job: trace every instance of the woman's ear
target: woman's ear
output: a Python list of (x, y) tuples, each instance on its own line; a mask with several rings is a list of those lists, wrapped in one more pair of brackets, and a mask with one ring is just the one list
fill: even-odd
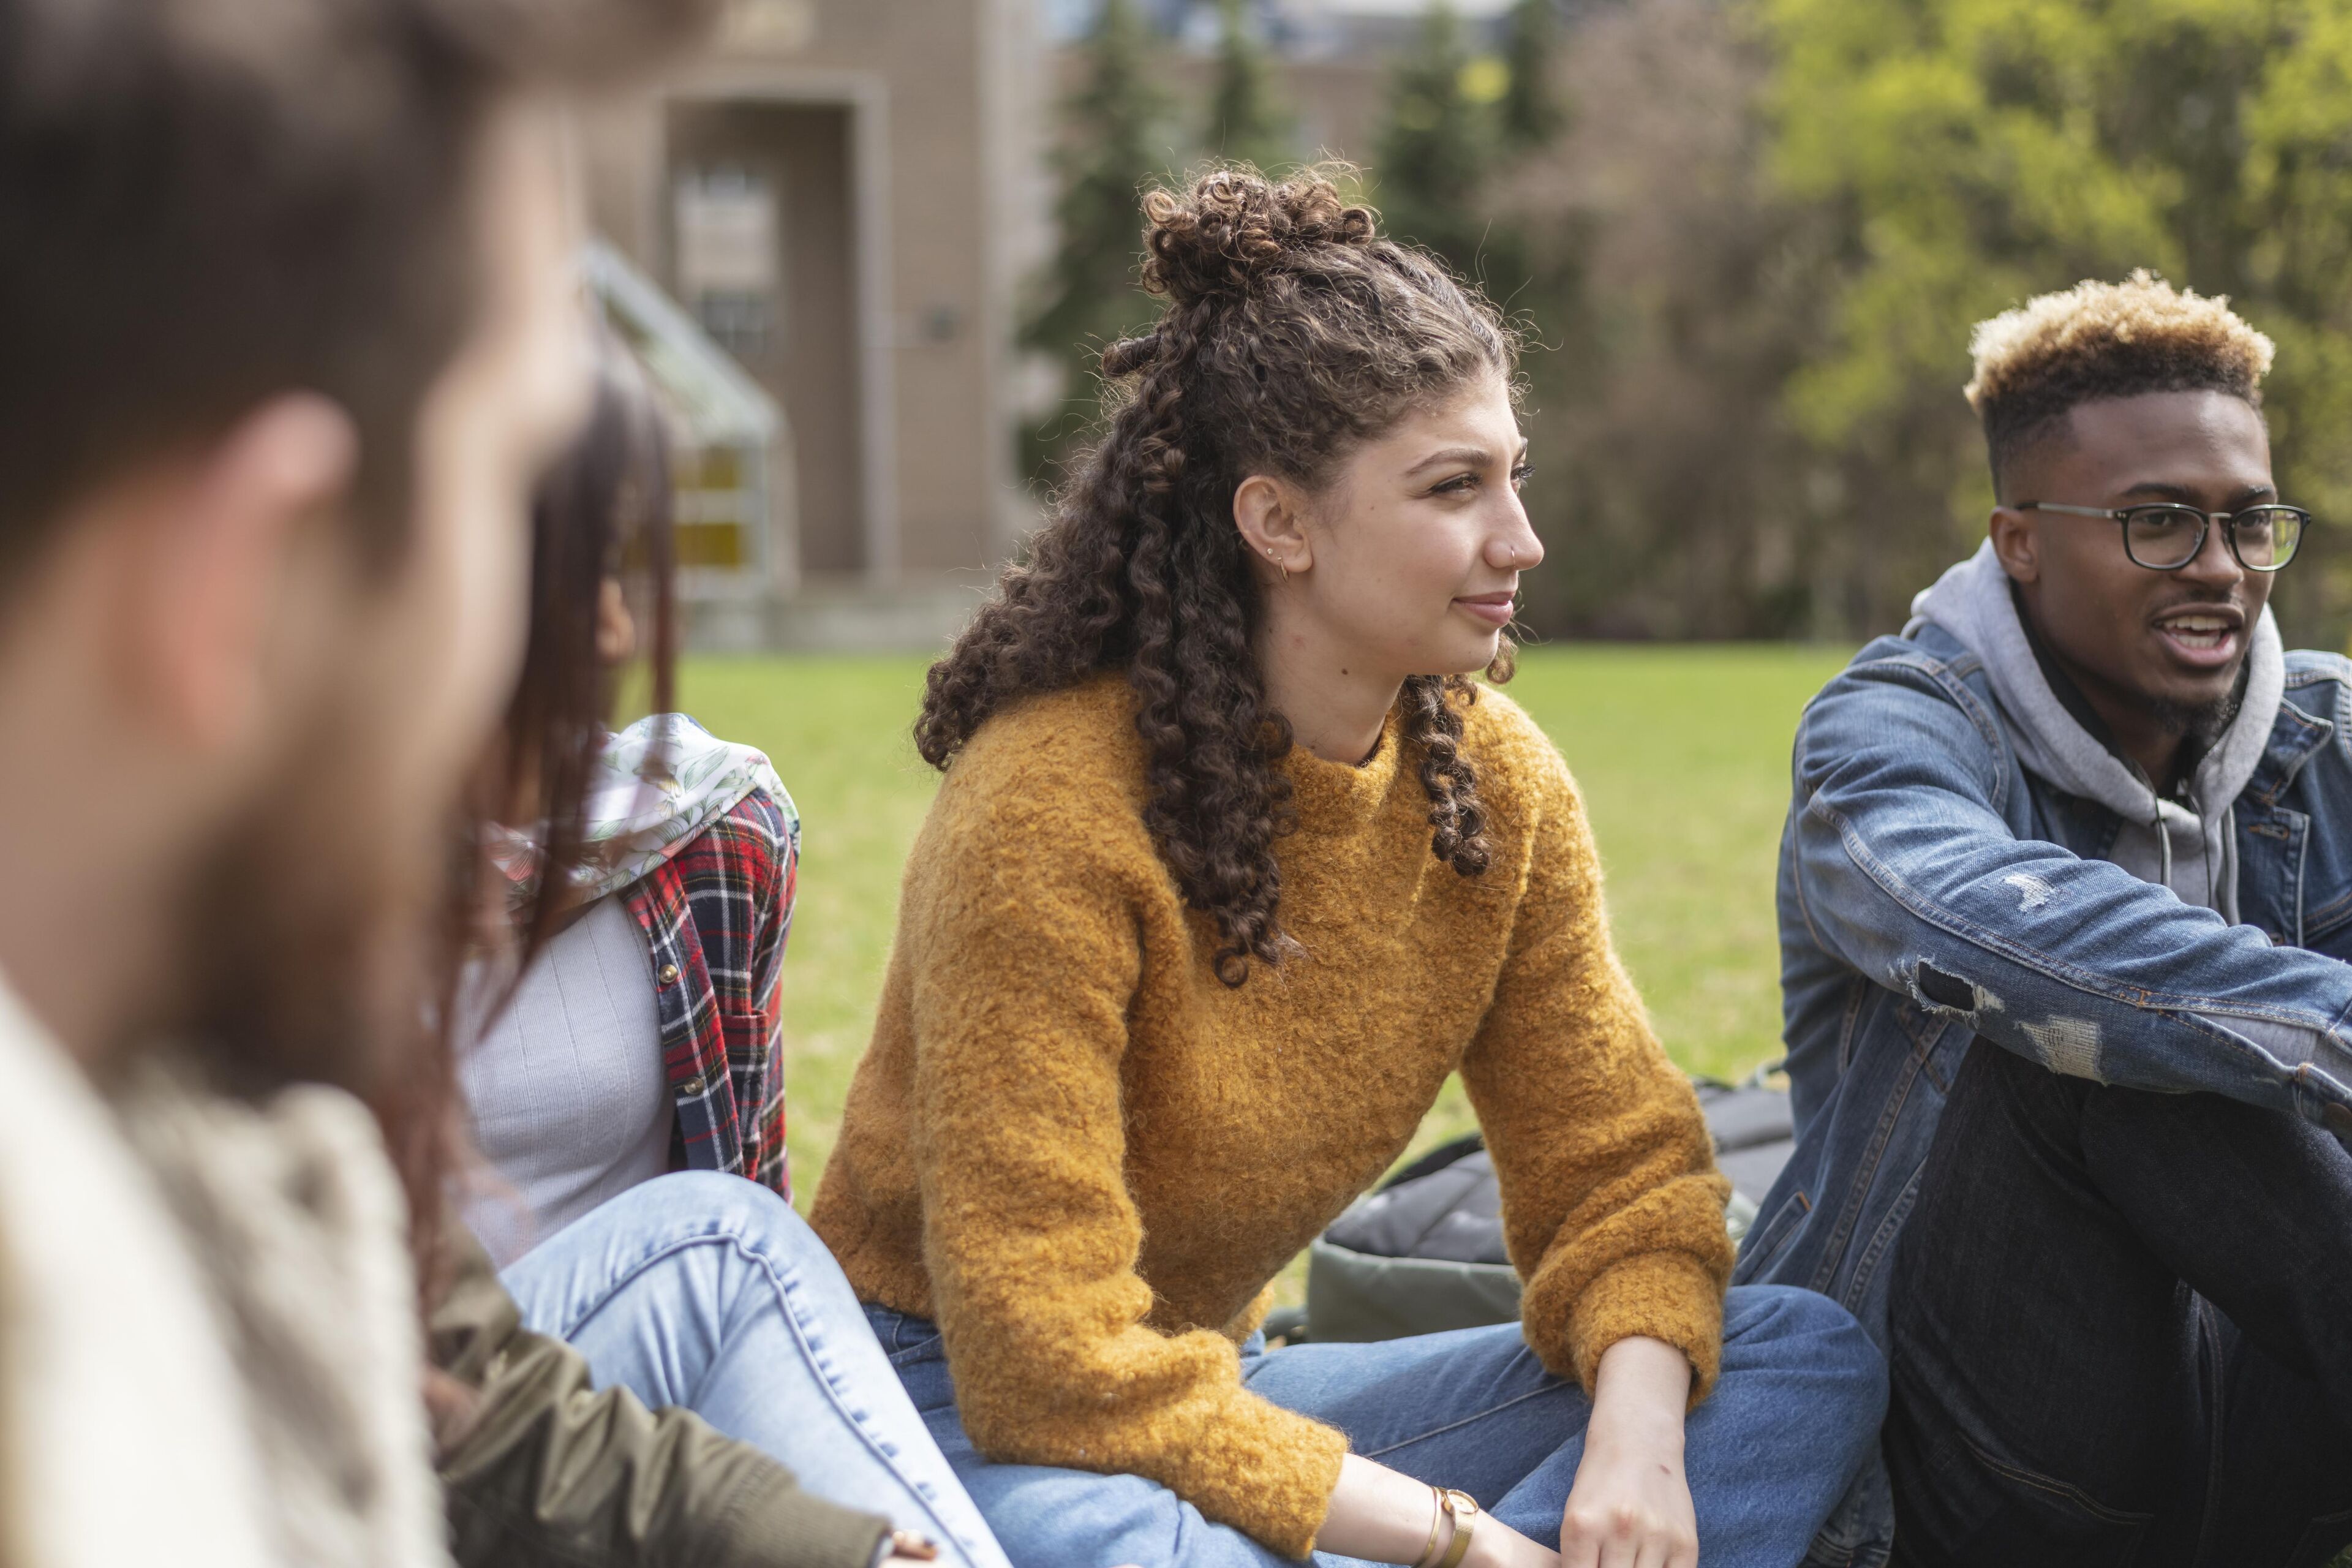
[(623, 583), (616, 577), (604, 577), (600, 584), (595, 634), (596, 651), (600, 661), (608, 668), (620, 666), (635, 656), (637, 647), (635, 618), (629, 607)]
[(1280, 479), (1263, 474), (1249, 476), (1237, 487), (1234, 500), (1234, 517), (1238, 532), (1252, 557), (1286, 580), (1292, 574), (1308, 570), (1312, 563), (1312, 547), (1303, 526), (1304, 500), (1294, 487)]

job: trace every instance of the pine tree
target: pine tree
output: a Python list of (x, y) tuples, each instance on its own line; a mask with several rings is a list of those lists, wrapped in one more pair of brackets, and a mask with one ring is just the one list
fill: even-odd
[(1556, 0), (1517, 0), (1509, 14), (1504, 57), (1509, 83), (1498, 108), (1499, 133), (1506, 145), (1517, 152), (1544, 145), (1564, 128), (1566, 116), (1553, 90), (1551, 68), (1559, 26)]
[(1474, 275), (1487, 226), (1479, 210), (1479, 194), (1491, 155), (1491, 116), (1465, 91), (1463, 79), (1468, 62), (1458, 18), (1442, 0), (1427, 12), (1418, 45), (1392, 78), (1387, 118), (1375, 143), (1374, 192), (1387, 232), (1434, 250), (1466, 276)]
[(1171, 109), (1156, 79), (1149, 26), (1134, 0), (1103, 0), (1101, 14), (1087, 43), (1085, 80), (1063, 104), (1060, 144), (1054, 160), (1061, 188), (1055, 205), (1058, 247), (1041, 283), (1041, 300), (1024, 323), (1021, 344), (1050, 356), (1066, 369), (1062, 400), (1023, 434), (1023, 462), (1033, 481), (1051, 480), (1053, 466), (1089, 427), (1097, 409), (1098, 361), (1103, 348), (1153, 321), (1160, 307), (1139, 285), (1142, 225), (1139, 196), (1149, 181), (1166, 177), (1174, 160), (1166, 134)]
[(1295, 162), (1289, 119), (1276, 100), (1266, 49), (1249, 26), (1247, 0), (1219, 0), (1220, 33), (1217, 66), (1203, 143), (1213, 155), (1274, 171)]

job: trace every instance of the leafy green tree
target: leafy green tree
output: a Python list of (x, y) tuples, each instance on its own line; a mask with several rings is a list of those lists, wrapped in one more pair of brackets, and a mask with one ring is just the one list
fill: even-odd
[(1500, 138), (1508, 148), (1522, 152), (1542, 147), (1551, 142), (1563, 128), (1565, 117), (1552, 77), (1559, 27), (1555, 0), (1516, 0), (1509, 13), (1504, 55), (1508, 81), (1497, 112)]
[(1372, 163), (1373, 193), (1389, 233), (1432, 248), (1465, 275), (1475, 275), (1489, 226), (1479, 197), (1496, 150), (1491, 111), (1465, 89), (1472, 63), (1465, 47), (1458, 17), (1443, 0), (1427, 11), (1417, 45), (1395, 70)]
[(1062, 106), (1059, 142), (1053, 159), (1060, 187), (1055, 207), (1058, 245), (1020, 333), (1021, 345), (1051, 357), (1065, 371), (1061, 399), (1023, 434), (1023, 465), (1034, 482), (1050, 482), (1055, 467), (1085, 435), (1097, 412), (1098, 363), (1103, 348), (1155, 320), (1159, 307), (1139, 286), (1142, 226), (1139, 198), (1147, 183), (1165, 177), (1177, 160), (1168, 134), (1173, 109), (1162, 89), (1150, 27), (1134, 0), (1103, 0), (1098, 20), (1085, 44), (1084, 79)]
[(1220, 35), (1216, 67), (1203, 142), (1212, 154), (1272, 171), (1296, 162), (1290, 119), (1277, 99), (1265, 47), (1250, 27), (1245, 0), (1219, 0)]
[[(2200, 292), (2224, 293), (2280, 346), (2267, 396), (2283, 489), (2325, 516), (2352, 520), (2352, 0), (1757, 0), (1779, 66), (1772, 91), (1776, 167), (1788, 190), (1844, 216), (1844, 263), (1831, 279), (1832, 332), (1789, 384), (1785, 405), (1797, 425), (1841, 466), (1850, 526), (1896, 534), (1860, 594), (1879, 626), (1899, 616), (1899, 596), (1979, 531), (1990, 489), (1959, 397), (1969, 324), (2034, 293), (2145, 266)], [(2278, 589), (2295, 637), (2341, 638), (2352, 603), (2352, 552), (2325, 529)]]

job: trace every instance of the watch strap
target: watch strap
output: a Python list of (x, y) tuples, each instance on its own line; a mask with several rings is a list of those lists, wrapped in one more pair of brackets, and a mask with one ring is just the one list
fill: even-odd
[(1445, 1489), (1441, 1495), (1441, 1507), (1454, 1521), (1454, 1534), (1435, 1568), (1459, 1568), (1469, 1550), (1475, 1521), (1481, 1511), (1475, 1499), (1456, 1489)]

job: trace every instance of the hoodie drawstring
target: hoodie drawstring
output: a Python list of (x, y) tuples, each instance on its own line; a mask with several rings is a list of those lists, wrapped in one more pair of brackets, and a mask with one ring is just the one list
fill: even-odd
[(2162, 802), (2159, 796), (2156, 801), (2156, 812), (2153, 826), (2159, 853), (2159, 868), (2158, 885), (2168, 889), (2171, 885), (2172, 856), (2169, 846), (2169, 832), (2162, 815)]

